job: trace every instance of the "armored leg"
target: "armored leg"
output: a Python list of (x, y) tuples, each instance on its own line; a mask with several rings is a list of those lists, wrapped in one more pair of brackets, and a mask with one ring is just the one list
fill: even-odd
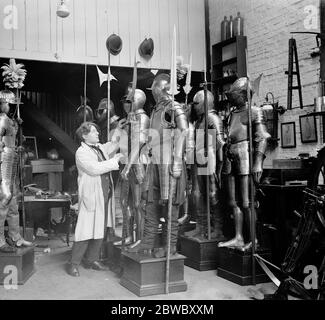
[(232, 239), (228, 241), (224, 242), (221, 242), (217, 245), (220, 247), (230, 247), (241, 248), (244, 246), (243, 229), (243, 213), (240, 209), (236, 201), (235, 194), (236, 196), (236, 192), (235, 177), (232, 175), (228, 175), (227, 179), (226, 184), (228, 199), (228, 203), (231, 208), (234, 217), (235, 223), (235, 237)]

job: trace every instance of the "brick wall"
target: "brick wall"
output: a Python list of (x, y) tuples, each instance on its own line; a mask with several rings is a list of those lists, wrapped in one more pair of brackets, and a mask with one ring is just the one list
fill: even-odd
[[(271, 91), (274, 95), (276, 101), (286, 108), (287, 100), (287, 77), (284, 72), (288, 69), (288, 41), (291, 36), (290, 32), (297, 31), (313, 31), (319, 32), (319, 20), (316, 25), (316, 29), (307, 29), (309, 18), (306, 6), (313, 6), (317, 13), (317, 21), (319, 17), (319, 0), (215, 0), (210, 0), (210, 23), (211, 45), (221, 41), (221, 22), (225, 15), (236, 17), (238, 10), (244, 19), (244, 33), (247, 37), (248, 55), (248, 73), (252, 79), (256, 78), (260, 73), (264, 74), (260, 87), (259, 97), (254, 97), (254, 101), (258, 106), (262, 103), (267, 92)], [(314, 98), (318, 95), (319, 57), (311, 58), (310, 53), (316, 46), (315, 35), (297, 34), (293, 36), (295, 37), (297, 44), (304, 105), (314, 104)], [(295, 158), (299, 153), (306, 152), (316, 156), (317, 150), (323, 143), (320, 130), (320, 120), (317, 116), (318, 143), (301, 144), (299, 121), (299, 116), (313, 111), (313, 107), (307, 107), (302, 110), (299, 108), (298, 91), (293, 91), (293, 110), (288, 110), (284, 115), (280, 116), (280, 123), (294, 121), (296, 125), (296, 148), (288, 149), (281, 148), (281, 141), (276, 149), (268, 154), (264, 167), (270, 167), (274, 158)], [(281, 125), (279, 123), (279, 138)]]

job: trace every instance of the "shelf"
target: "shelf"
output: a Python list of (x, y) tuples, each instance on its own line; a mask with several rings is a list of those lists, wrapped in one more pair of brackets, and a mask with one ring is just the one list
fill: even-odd
[(235, 43), (237, 40), (237, 38), (243, 37), (245, 36), (236, 36), (238, 37), (234, 37), (223, 41), (213, 45), (214, 49), (216, 47), (223, 47), (230, 44)]
[(237, 62), (237, 57), (236, 57), (229, 59), (212, 65), (215, 67), (222, 67), (228, 65), (233, 64)]
[(231, 83), (237, 80), (238, 79), (237, 75), (233, 75), (231, 76), (218, 78), (212, 81), (217, 85), (223, 85), (229, 83)]

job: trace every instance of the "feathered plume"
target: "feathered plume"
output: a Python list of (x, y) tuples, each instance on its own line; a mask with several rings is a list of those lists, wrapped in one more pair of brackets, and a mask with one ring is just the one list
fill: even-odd
[(24, 68), (24, 64), (16, 64), (15, 59), (11, 58), (9, 62), (9, 64), (3, 64), (5, 65), (0, 68), (3, 70), (2, 75), (4, 77), (3, 82), (4, 82), (6, 87), (13, 89), (21, 89), (24, 85), (23, 81), (24, 82), (27, 72)]

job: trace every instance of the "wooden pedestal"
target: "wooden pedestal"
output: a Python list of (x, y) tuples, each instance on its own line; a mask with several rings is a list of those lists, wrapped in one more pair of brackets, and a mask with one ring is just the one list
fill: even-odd
[(179, 240), (180, 242), (180, 253), (186, 257), (185, 261), (185, 265), (200, 271), (215, 270), (218, 266), (219, 255), (218, 240), (198, 240), (194, 238), (184, 236), (180, 236)]
[[(229, 248), (219, 248), (219, 265), (217, 271), (218, 276), (240, 285), (243, 286), (252, 285), (252, 261), (251, 252), (243, 252), (237, 249)], [(256, 283), (264, 283), (270, 281), (268, 276), (264, 272), (256, 260)], [(264, 249), (255, 250), (260, 256), (269, 261), (271, 260), (271, 254), (270, 250)]]
[[(122, 260), (124, 272), (120, 282), (120, 284), (138, 296), (145, 296), (161, 294), (165, 294), (165, 282), (166, 262), (166, 258), (153, 258), (146, 256), (132, 253), (122, 252)], [(171, 256), (170, 262), (170, 270), (169, 293), (180, 292), (187, 291), (187, 285), (184, 279), (184, 256), (178, 254)]]
[(4, 253), (0, 252), (0, 284), (3, 285), (5, 280), (7, 276), (13, 276), (11, 268), (8, 274), (5, 268), (8, 266), (15, 266), (17, 269), (17, 275), (18, 279), (17, 280), (19, 285), (23, 284), (31, 277), (34, 272), (34, 248), (23, 248), (18, 250), (14, 253)]

